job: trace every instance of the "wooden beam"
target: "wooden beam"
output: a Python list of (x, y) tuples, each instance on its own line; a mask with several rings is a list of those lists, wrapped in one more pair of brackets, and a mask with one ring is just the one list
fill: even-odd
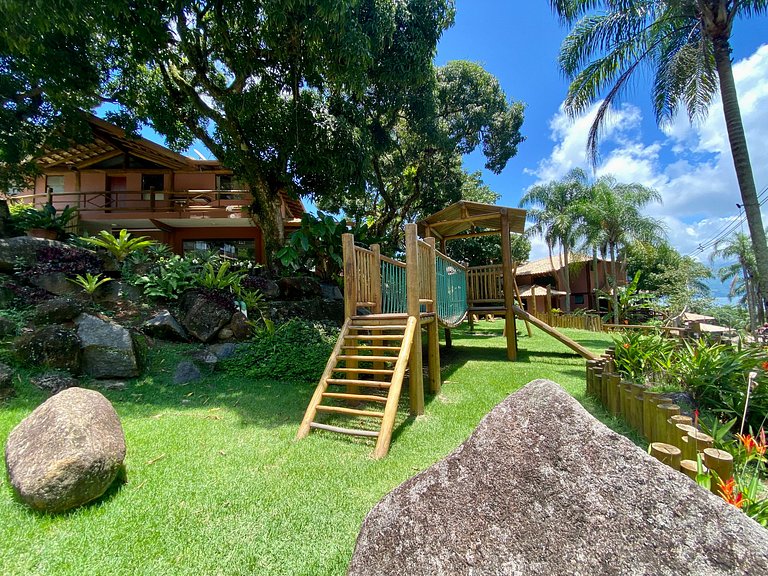
[(431, 223), (428, 225), (433, 228), (443, 226), (447, 226), (464, 223), (469, 223), (474, 224), (474, 222), (495, 219), (499, 219), (499, 213), (494, 213), (492, 214), (486, 214), (478, 215), (471, 217), (464, 218)]
[(480, 237), (496, 235), (500, 234), (500, 230), (490, 230), (486, 231), (465, 234), (461, 234), (449, 236), (445, 236), (444, 239), (446, 241), (459, 239)]
[(505, 313), (505, 329), (507, 341), (507, 355), (509, 360), (515, 361), (517, 358), (517, 348), (515, 322), (514, 307), (514, 292), (512, 274), (511, 242), (508, 211), (504, 207), (501, 214), (501, 228), (502, 265)]
[[(430, 391), (434, 394), (438, 394), (441, 389), (440, 360), (439, 347), (439, 327), (438, 322), (432, 322), (427, 326), (428, 340), (428, 361), (429, 381)], [(429, 237), (424, 240), (430, 247), (430, 257), (428, 265), (430, 266), (430, 289), (433, 301), (433, 311), (438, 315), (438, 302), (439, 296), (437, 292), (436, 265), (435, 237)]]
[(420, 275), (418, 253), (418, 238), (416, 224), (406, 224), (405, 229), (406, 253), (406, 274), (407, 312), (409, 316), (415, 318), (415, 327), (409, 360), (410, 377), (409, 382), (410, 413), (415, 416), (424, 414), (424, 398), (420, 311), (419, 292)]

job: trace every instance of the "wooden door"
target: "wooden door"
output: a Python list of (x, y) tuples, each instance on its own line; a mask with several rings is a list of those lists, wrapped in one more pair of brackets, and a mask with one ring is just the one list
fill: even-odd
[(117, 207), (118, 203), (117, 200), (118, 194), (113, 198), (112, 192), (125, 192), (127, 189), (127, 176), (107, 176), (106, 183), (105, 205), (105, 209)]

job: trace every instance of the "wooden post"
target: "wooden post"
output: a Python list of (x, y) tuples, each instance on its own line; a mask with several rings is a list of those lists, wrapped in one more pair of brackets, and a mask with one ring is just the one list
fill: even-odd
[(677, 424), (691, 425), (693, 420), (689, 416), (678, 414), (670, 417), (667, 422), (667, 443), (677, 446), (679, 437)]
[(650, 444), (650, 455), (654, 457), (676, 470), (680, 470), (681, 452), (677, 447), (661, 442), (654, 442)]
[(509, 218), (508, 210), (504, 207), (501, 212), (501, 238), (503, 282), (505, 313), (505, 329), (507, 341), (507, 356), (509, 360), (515, 361), (517, 358), (517, 343), (514, 310), (513, 312), (514, 298), (512, 273), (511, 244)]
[(595, 399), (601, 404), (603, 395), (602, 389), (603, 365), (604, 364), (600, 363), (593, 369), (593, 377), (592, 381)]
[[(698, 461), (685, 459), (680, 461), (680, 471), (687, 475), (690, 478), (695, 481), (698, 473)], [(702, 473), (706, 474), (708, 472), (708, 468), (702, 464)]]
[[(516, 275), (518, 266), (516, 262), (515, 264), (512, 276), (513, 285), (515, 296), (521, 309), (525, 309), (523, 303), (518, 285), (516, 281)], [(528, 318), (524, 318), (525, 325), (527, 330), (528, 337), (531, 338), (533, 335), (531, 326), (527, 319)]]
[(429, 262), (424, 264), (429, 265), (430, 290), (431, 294), (433, 311), (435, 315), (433, 321), (427, 325), (428, 341), (428, 367), (430, 392), (434, 394), (439, 394), (441, 387), (439, 341), (438, 306), (438, 299), (436, 273), (437, 260), (435, 248), (435, 238), (429, 237), (424, 240), (431, 247)]
[(420, 310), (419, 293), (420, 273), (419, 269), (417, 224), (410, 223), (405, 225), (406, 255), (406, 275), (407, 309), (408, 315), (416, 319), (416, 326), (409, 361), (409, 369), (410, 373), (409, 386), (410, 414), (416, 416), (424, 414), (424, 398)]
[(680, 407), (677, 405), (669, 403), (668, 398), (666, 401), (657, 405), (656, 422), (656, 430), (655, 428), (656, 437), (652, 440), (655, 442), (661, 442), (666, 444), (669, 437), (668, 426), (667, 422), (671, 416), (680, 414)]
[[(710, 470), (715, 472), (720, 480), (724, 483), (728, 481), (733, 475), (733, 457), (729, 452), (713, 448), (707, 448), (703, 450), (703, 461)], [(719, 484), (714, 478), (711, 484), (711, 491), (715, 494), (719, 494)]]
[(382, 298), (381, 275), (381, 259), (380, 244), (374, 244), (370, 247), (373, 254), (374, 265), (371, 271), (371, 276), (370, 280), (372, 284), (372, 301), (376, 304), (374, 304), (372, 312), (378, 314), (382, 313)]
[(354, 235), (346, 232), (342, 237), (343, 260), (344, 264), (343, 268), (344, 272), (344, 306), (346, 319), (356, 315), (357, 309), (357, 278), (355, 257), (354, 250)]
[[(342, 234), (342, 245), (344, 269), (344, 298), (345, 320), (349, 321), (351, 317), (357, 315), (357, 275), (354, 240), (354, 235), (349, 233)], [(346, 386), (347, 393), (355, 394), (359, 393), (359, 387), (351, 385)], [(346, 368), (357, 368), (358, 364), (356, 360), (346, 360)], [(349, 372), (346, 377), (353, 380), (359, 376), (354, 372)]]
[(649, 389), (645, 389), (643, 392), (643, 416), (642, 433), (646, 440), (650, 442), (654, 440), (653, 435), (655, 407), (661, 394), (657, 392), (653, 392)]
[(446, 349), (451, 350), (452, 348), (452, 338), (451, 329), (447, 327), (444, 328), (445, 337)]

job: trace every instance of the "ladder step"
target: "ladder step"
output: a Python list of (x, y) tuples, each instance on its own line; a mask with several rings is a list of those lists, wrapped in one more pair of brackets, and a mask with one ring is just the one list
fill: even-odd
[(334, 368), (333, 371), (335, 372), (352, 373), (358, 373), (380, 375), (390, 375), (394, 373), (394, 369), (385, 369), (363, 368), (345, 368)]
[(405, 326), (404, 324), (402, 325), (353, 325), (349, 326), (349, 330), (404, 330)]
[(379, 432), (373, 431), (351, 429), (333, 426), (313, 422), (309, 424), (311, 428), (349, 435), (369, 437), (377, 438), (379, 436)]
[(325, 392), (322, 397), (343, 400), (355, 401), (378, 402), (383, 403), (387, 403), (387, 397), (383, 396), (369, 395), (359, 394), (339, 393)]
[(370, 361), (387, 361), (392, 362), (397, 360), (397, 356), (379, 356), (345, 355), (338, 355), (336, 360), (347, 360)]
[(341, 347), (345, 349), (362, 350), (366, 350), (389, 351), (397, 353), (401, 350), (399, 346), (388, 346), (366, 345), (345, 345)]
[(397, 320), (407, 320), (408, 316), (407, 313), (382, 313), (378, 314), (357, 315), (351, 316), (351, 321), (384, 320), (388, 320), (392, 319)]
[(383, 418), (384, 412), (362, 410), (338, 406), (319, 405), (315, 408), (319, 412), (342, 414), (346, 415), (376, 418)]
[(388, 334), (386, 335), (346, 335), (344, 339), (367, 340), (388, 340), (386, 341), (395, 340), (403, 340), (405, 335), (396, 335)]
[(349, 385), (376, 388), (389, 388), (392, 384), (389, 382), (382, 382), (369, 380), (343, 379), (327, 378), (326, 383), (330, 385)]

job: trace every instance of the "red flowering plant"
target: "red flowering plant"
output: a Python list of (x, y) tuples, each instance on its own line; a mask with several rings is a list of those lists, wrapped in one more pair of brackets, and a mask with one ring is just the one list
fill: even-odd
[(762, 484), (761, 479), (766, 474), (766, 435), (763, 427), (757, 437), (751, 434), (737, 434), (735, 439), (728, 448), (734, 456), (735, 471), (733, 477), (728, 480), (717, 478), (720, 496), (727, 502), (739, 508), (763, 526), (768, 527), (768, 494)]
[(658, 333), (645, 333), (628, 331), (614, 337), (615, 347), (615, 360), (618, 371), (631, 381), (639, 383), (653, 382), (666, 385), (671, 384), (670, 377), (672, 360), (676, 345), (674, 341), (664, 337)]

